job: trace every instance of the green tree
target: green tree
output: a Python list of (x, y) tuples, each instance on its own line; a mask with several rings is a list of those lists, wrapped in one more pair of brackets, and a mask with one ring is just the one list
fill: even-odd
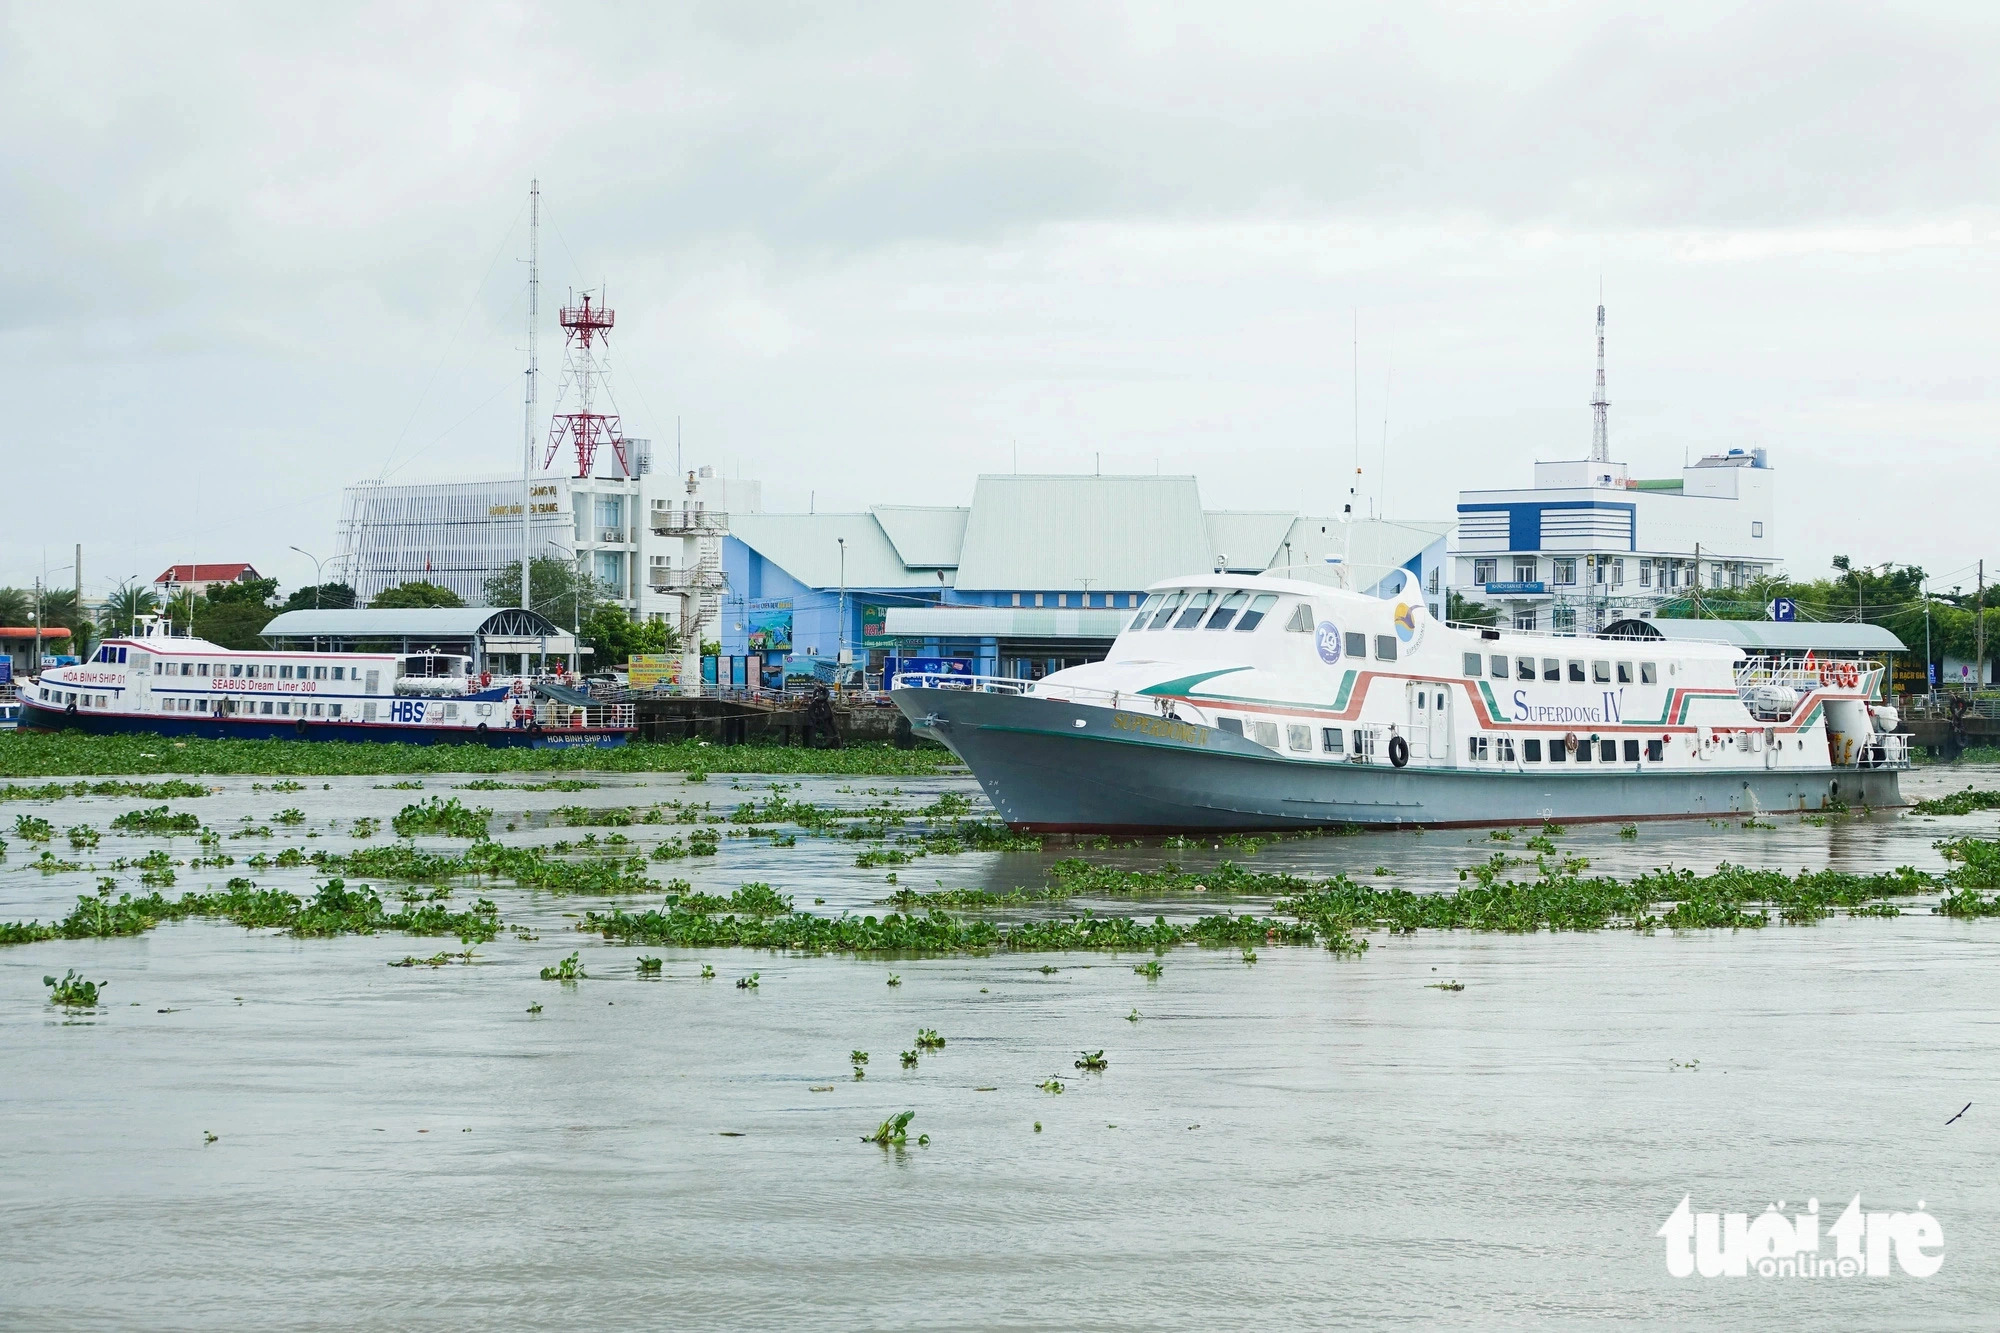
[[(552, 556), (535, 556), (530, 563), (530, 592), (533, 610), (560, 626), (575, 626), (605, 600), (603, 590), (594, 578), (580, 570), (570, 560)], [(520, 561), (514, 561), (487, 579), (482, 587), (487, 605), (497, 607), (519, 606), (520, 597)]]
[(133, 631), (137, 617), (156, 613), (160, 606), (159, 596), (150, 588), (144, 585), (128, 583), (122, 585), (108, 597), (99, 612), (100, 622), (107, 631), (119, 634), (129, 634)]
[(1448, 621), (1461, 624), (1491, 627), (1497, 623), (1498, 608), (1490, 604), (1470, 600), (1452, 591), (1448, 596), (1446, 617)]
[(635, 621), (618, 605), (600, 602), (585, 618), (580, 629), (580, 637), (592, 650), (591, 665), (599, 669), (624, 664), (635, 654), (671, 654), (679, 651), (679, 635), (664, 621)]
[(204, 599), (194, 605), (192, 621), (186, 626), (193, 635), (226, 648), (248, 651), (267, 647), (261, 639), (261, 631), (277, 613), (275, 608), (246, 601), (208, 602)]
[(369, 605), (374, 608), (438, 608), (461, 607), (465, 604), (460, 597), (449, 589), (424, 581), (410, 581), (386, 589), (375, 597)]
[(19, 627), (24, 627), (30, 624), (33, 603), (31, 591), (13, 588), (0, 588), (0, 625)]
[(285, 600), (282, 610), (351, 609), (358, 605), (357, 594), (351, 586), (343, 582), (328, 582), (323, 584), (303, 586), (293, 591)]
[(249, 578), (238, 582), (222, 583), (211, 586), (205, 595), (205, 600), (212, 605), (246, 604), (263, 607), (269, 607), (275, 600), (278, 583), (277, 579), (261, 578)]

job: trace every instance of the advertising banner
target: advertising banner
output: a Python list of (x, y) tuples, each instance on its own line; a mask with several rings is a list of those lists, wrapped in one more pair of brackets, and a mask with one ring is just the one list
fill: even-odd
[(863, 645), (870, 648), (892, 647), (894, 642), (886, 633), (886, 607), (872, 604), (862, 604), (861, 609), (861, 622)]
[(677, 688), (681, 682), (682, 660), (678, 655), (635, 654), (630, 657), (628, 667), (628, 684), (632, 690), (650, 690), (664, 688)]
[(788, 599), (753, 599), (747, 605), (748, 647), (750, 651), (768, 654), (781, 654), (792, 652), (793, 630), (793, 601)]

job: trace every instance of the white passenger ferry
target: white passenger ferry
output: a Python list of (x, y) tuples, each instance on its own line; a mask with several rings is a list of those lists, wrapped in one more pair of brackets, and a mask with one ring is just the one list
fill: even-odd
[(1880, 663), (1752, 656), (1729, 644), (1660, 640), (1645, 622), (1627, 622), (1621, 636), (1569, 637), (1437, 623), (1414, 591), (1380, 599), (1309, 581), (1207, 575), (1156, 584), (1102, 661), (1064, 670), (1036, 682), (968, 676), (899, 676), (891, 695), (919, 729), (941, 740), (967, 763), (1004, 819), (1020, 828), (1054, 831), (1261, 829), (1347, 824), (1433, 827), (1541, 821), (1636, 820), (1901, 804), (1897, 774), (1910, 761), (1894, 710), (1870, 703), (1883, 677)]
[(21, 728), (44, 731), (69, 729), (95, 734), (145, 732), (171, 736), (445, 743), (546, 747), (623, 745), (633, 730), (633, 707), (596, 703), (569, 678), (552, 675), (499, 677), (476, 670), (473, 658), (455, 653), (239, 651), (174, 633), (166, 622), (142, 618), (140, 635), (109, 638), (82, 664), (45, 670), (22, 690)]

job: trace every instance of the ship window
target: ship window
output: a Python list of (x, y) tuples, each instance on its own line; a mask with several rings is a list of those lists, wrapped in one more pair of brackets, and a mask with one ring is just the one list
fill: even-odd
[(1538, 763), (1542, 761), (1542, 741), (1538, 738), (1525, 738), (1522, 742), (1522, 757), (1524, 762), (1531, 762)]
[(1204, 590), (1193, 594), (1189, 599), (1184, 610), (1172, 626), (1177, 629), (1190, 629), (1198, 624), (1215, 598), (1212, 592)]
[(1504, 680), (1509, 677), (1509, 661), (1505, 656), (1495, 655), (1490, 658), (1490, 673), (1493, 679)]
[(1364, 761), (1371, 761), (1375, 758), (1377, 734), (1375, 728), (1354, 728), (1352, 734), (1352, 757)]
[(1578, 659), (1573, 659), (1567, 662), (1568, 680), (1573, 683), (1585, 683), (1587, 678), (1583, 661)]
[(119, 663), (123, 664), (127, 662), (127, 655), (128, 649), (121, 646), (118, 650), (118, 655), (117, 659)]
[(1338, 727), (1326, 727), (1321, 729), (1322, 751), (1329, 754), (1341, 754), (1343, 750), (1343, 729)]
[(1606, 738), (1599, 743), (1599, 757), (1601, 761), (1609, 763), (1617, 761), (1617, 742)]
[(242, 674), (242, 664), (233, 662), (230, 666), (230, 676), (239, 678)]
[(1651, 739), (1646, 742), (1646, 760), (1654, 762), (1664, 761), (1664, 741), (1656, 739)]
[(1310, 752), (1312, 748), (1311, 729), (1308, 725), (1291, 724), (1286, 727), (1287, 749), (1297, 752)]
[(1273, 750), (1278, 748), (1279, 741), (1277, 724), (1266, 721), (1255, 721), (1248, 724), (1252, 740)]
[(1397, 638), (1393, 635), (1375, 635), (1375, 659), (1385, 661), (1393, 661), (1397, 659)]
[(335, 665), (332, 669), (332, 679), (341, 681), (344, 677), (344, 667)]
[(1477, 678), (1483, 675), (1483, 655), (1479, 653), (1464, 653), (1463, 658), (1463, 668), (1465, 676)]
[(1626, 763), (1639, 763), (1639, 742), (1635, 739), (1625, 739), (1623, 743), (1623, 757)]
[(1186, 595), (1184, 592), (1174, 592), (1167, 596), (1163, 606), (1153, 618), (1149, 628), (1153, 630), (1163, 629), (1171, 620), (1175, 612)]
[(1611, 679), (1610, 668), (1610, 662), (1602, 660), (1592, 661), (1592, 674), (1594, 683), (1610, 683)]
[(1537, 678), (1536, 674), (1535, 659), (1528, 657), (1517, 658), (1515, 674), (1517, 679), (1525, 681), (1533, 681)]
[(1654, 662), (1641, 662), (1639, 666), (1640, 676), (1640, 683), (1649, 685), (1657, 682), (1657, 668)]
[(1344, 649), (1347, 656), (1354, 659), (1364, 659), (1367, 654), (1367, 634), (1359, 632), (1350, 632), (1344, 635)]
[(266, 700), (261, 703), (260, 712), (265, 715), (270, 715), (273, 711), (273, 705), (272, 701)]
[(1468, 759), (1475, 762), (1487, 760), (1489, 754), (1489, 742), (1487, 737), (1483, 736), (1468, 737)]
[(1239, 591), (1228, 594), (1220, 602), (1204, 627), (1210, 630), (1226, 630), (1248, 598), (1248, 594)]
[(277, 709), (278, 714), (289, 716), (291, 712), (291, 706), (289, 702), (279, 702)]
[(1235, 628), (1239, 633), (1254, 630), (1268, 613), (1277, 600), (1276, 594), (1261, 594), (1254, 597), (1239, 619)]
[[(1144, 628), (1147, 621), (1157, 608), (1162, 598), (1162, 593), (1148, 594), (1138, 613), (1128, 626), (1128, 630), (1138, 630)], [(1019, 605), (1019, 595), (1015, 594), (1015, 605)], [(336, 674), (336, 679), (340, 677)]]
[(334, 703), (329, 706), (330, 710), (330, 716), (335, 717), (340, 717), (342, 710), (342, 705), (339, 703)]
[(1514, 741), (1512, 737), (1500, 737), (1495, 740), (1495, 758), (1502, 762), (1513, 762), (1515, 758), (1515, 752)]
[(1547, 751), (1547, 758), (1549, 763), (1556, 763), (1565, 762), (1569, 756), (1565, 741), (1561, 739), (1552, 739), (1548, 742)]
[[(1243, 722), (1240, 718), (1232, 717), (1222, 717), (1218, 719), (1217, 725), (1220, 730), (1239, 736), (1244, 734)], [(480, 707), (484, 716), (487, 705), (483, 704)]]
[(205, 698), (196, 701), (196, 711), (205, 713), (209, 711), (209, 701)]
[(1562, 673), (1562, 664), (1560, 659), (1551, 659), (1542, 660), (1542, 679), (1551, 682), (1560, 682)]
[(288, 679), (292, 678), (293, 672), (293, 667), (289, 664), (283, 664), (279, 669), (279, 678)]
[(316, 665), (313, 669), (313, 678), (317, 680), (326, 678), (326, 667), (323, 665)]
[(1586, 763), (1591, 761), (1594, 745), (1589, 739), (1579, 740), (1576, 746), (1574, 756), (1575, 762)]
[(1620, 660), (1616, 665), (1616, 673), (1617, 683), (1628, 684), (1632, 682), (1632, 663)]
[(1309, 603), (1301, 602), (1296, 607), (1286, 626), (1287, 632), (1296, 632), (1311, 633), (1315, 630), (1313, 610)]

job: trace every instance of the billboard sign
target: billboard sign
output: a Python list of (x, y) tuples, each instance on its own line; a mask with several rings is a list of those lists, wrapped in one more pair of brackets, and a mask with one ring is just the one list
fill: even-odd
[(635, 654), (630, 657), (628, 665), (628, 684), (632, 690), (654, 690), (662, 688), (678, 688), (681, 678), (682, 658), (677, 655), (657, 654)]
[(1797, 622), (1797, 607), (1794, 599), (1781, 597), (1773, 599), (1767, 608), (1772, 621), (1786, 623)]
[(893, 682), (896, 677), (902, 675), (971, 675), (973, 664), (971, 659), (934, 657), (908, 657), (890, 659), (884, 676)]
[(861, 607), (861, 626), (864, 647), (874, 648), (892, 646), (895, 641), (888, 636), (886, 629), (886, 606), (864, 603)]
[(751, 600), (746, 607), (748, 628), (747, 647), (749, 651), (767, 654), (791, 653), (793, 640), (793, 601), (788, 598)]

